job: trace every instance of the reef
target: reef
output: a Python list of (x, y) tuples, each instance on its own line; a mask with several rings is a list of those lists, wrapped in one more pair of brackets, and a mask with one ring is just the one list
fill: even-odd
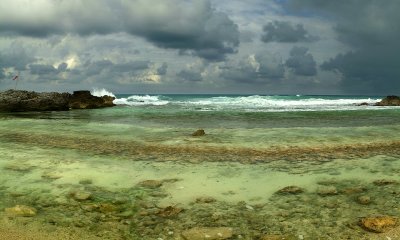
[(82, 90), (84, 91), (74, 91), (73, 94), (68, 93), (46, 92), (39, 93), (39, 92), (20, 90), (8, 90), (0, 93), (0, 112), (17, 112), (40, 111), (66, 111), (72, 109), (89, 109), (109, 107), (115, 106), (113, 103), (114, 97), (108, 96), (97, 97), (90, 94), (90, 91)]

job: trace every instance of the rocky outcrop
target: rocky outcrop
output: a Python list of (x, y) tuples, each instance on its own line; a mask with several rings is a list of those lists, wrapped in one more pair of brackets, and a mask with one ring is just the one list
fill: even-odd
[(31, 91), (15, 90), (8, 90), (0, 93), (0, 111), (7, 112), (15, 112), (38, 111), (53, 111), (68, 110), (69, 108), (68, 104), (71, 94), (67, 93), (57, 93), (53, 92), (49, 93), (39, 93)]
[(114, 102), (112, 101), (116, 99), (115, 98), (110, 96), (105, 96), (99, 97), (91, 95), (90, 91), (83, 90), (85, 91), (75, 91), (69, 100), (69, 108), (74, 109), (91, 109), (109, 107), (115, 106)]
[(393, 96), (388, 96), (382, 99), (380, 102), (376, 103), (376, 106), (400, 106), (400, 97), (396, 96), (395, 96), (391, 95)]
[(0, 112), (16, 112), (39, 111), (63, 111), (71, 109), (87, 109), (109, 107), (114, 106), (113, 101), (115, 97), (106, 96), (100, 97), (92, 96), (89, 91), (75, 91), (72, 95), (69, 93), (56, 93), (58, 92), (40, 93), (31, 91), (17, 90), (9, 90), (4, 92), (0, 92)]

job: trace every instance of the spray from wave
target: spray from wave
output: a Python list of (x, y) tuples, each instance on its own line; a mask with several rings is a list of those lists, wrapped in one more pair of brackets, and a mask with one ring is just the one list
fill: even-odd
[(93, 88), (91, 92), (92, 95), (95, 96), (99, 97), (106, 96), (116, 97), (113, 93), (103, 88), (102, 89), (94, 88)]

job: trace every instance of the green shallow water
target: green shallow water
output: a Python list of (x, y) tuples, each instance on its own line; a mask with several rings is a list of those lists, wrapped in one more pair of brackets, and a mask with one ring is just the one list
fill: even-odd
[[(179, 239), (182, 231), (195, 227), (232, 227), (234, 239), (259, 239), (267, 235), (281, 235), (292, 239), (396, 239), (397, 233), (382, 235), (368, 232), (357, 225), (360, 217), (378, 215), (400, 216), (400, 188), (399, 183), (400, 164), (399, 109), (324, 112), (299, 112), (265, 113), (177, 111), (173, 109), (152, 107), (133, 108), (117, 107), (108, 109), (61, 112), (7, 114), (0, 115), (0, 208), (9, 208), (18, 204), (37, 208), (37, 216), (26, 218), (17, 217), (1, 212), (3, 218), (15, 225), (33, 226), (38, 224), (45, 231), (66, 230), (87, 232), (100, 239)], [(280, 189), (293, 185), (304, 189), (300, 194), (277, 194)], [(203, 127), (207, 134), (201, 137), (192, 137), (191, 132)], [(76, 192), (90, 193), (90, 198), (81, 200), (74, 197)], [(158, 180), (156, 186), (140, 185), (145, 180)], [(366, 204), (360, 203), (359, 197), (367, 197), (371, 200)], [(379, 184), (378, 180), (385, 180), (387, 184)]]

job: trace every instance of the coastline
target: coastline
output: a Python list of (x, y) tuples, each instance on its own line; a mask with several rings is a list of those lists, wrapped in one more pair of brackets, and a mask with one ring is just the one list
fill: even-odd
[[(360, 225), (360, 219), (375, 216), (398, 217), (400, 213), (397, 207), (400, 189), (397, 178), (400, 168), (399, 110), (395, 109), (324, 112), (284, 113), (226, 111), (202, 112), (197, 110), (177, 109), (171, 105), (159, 106), (152, 105), (139, 107), (122, 107), (61, 112), (1, 113), (0, 132), (0, 181), (1, 209), (0, 217), (8, 222), (4, 234), (21, 237), (37, 235), (36, 229), (43, 229), (42, 239), (51, 238), (53, 233), (65, 237), (71, 232), (71, 239), (83, 239), (85, 234), (104, 239), (191, 239), (183, 236), (201, 231), (213, 235), (216, 228), (231, 239), (263, 239), (274, 236), (289, 239), (310, 239), (331, 236), (346, 239), (380, 239), (384, 236), (395, 237), (399, 228), (391, 225), (381, 234), (371, 232)], [(30, 216), (18, 216), (20, 207), (24, 205)], [(191, 134), (201, 127), (205, 131), (200, 137)], [(19, 231), (23, 225), (31, 231)]]

